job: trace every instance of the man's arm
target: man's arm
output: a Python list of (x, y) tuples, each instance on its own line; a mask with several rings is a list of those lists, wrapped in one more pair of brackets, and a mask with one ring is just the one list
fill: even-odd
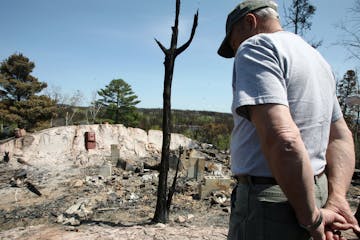
[(261, 143), (262, 150), (268, 162), (274, 176), (294, 208), (298, 219), (301, 224), (307, 225), (313, 222), (318, 215), (315, 202), (313, 171), (310, 162), (307, 151), (301, 138), (300, 132), (293, 120), (289, 111), (288, 107), (282, 105), (272, 104), (266, 104), (248, 107), (251, 121), (257, 130)]
[[(273, 175), (276, 179), (294, 209), (299, 223), (303, 225), (310, 225), (314, 223), (319, 216), (320, 210), (316, 207), (314, 189), (314, 174), (310, 162), (307, 151), (301, 137), (300, 132), (292, 118), (288, 107), (283, 105), (271, 104), (265, 104), (263, 105), (249, 106), (248, 109), (251, 121), (257, 130), (260, 139), (262, 150), (268, 162)], [(316, 239), (325, 239), (324, 230), (324, 221), (311, 235)]]
[(352, 213), (346, 198), (346, 194), (350, 186), (355, 164), (355, 157), (353, 140), (352, 135), (346, 124), (345, 120), (343, 118), (331, 124), (330, 135), (328, 147), (326, 154), (327, 162), (326, 172), (328, 179), (329, 196), (327, 201), (326, 208), (333, 210), (341, 215), (350, 223), (357, 224), (357, 222)]

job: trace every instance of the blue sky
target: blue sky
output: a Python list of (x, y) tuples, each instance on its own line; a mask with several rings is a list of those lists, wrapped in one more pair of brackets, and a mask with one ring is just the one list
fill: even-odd
[[(84, 96), (83, 105), (88, 104), (93, 93), (109, 84), (111, 80), (121, 78), (131, 85), (141, 102), (137, 107), (152, 108), (161, 108), (164, 72), (164, 55), (155, 42), (154, 37), (168, 47), (175, 13), (175, 0), (20, 0), (1, 0), (0, 17), (0, 61), (4, 60), (14, 53), (22, 53), (37, 64), (33, 75), (43, 82), (47, 82), (50, 88), (60, 88), (62, 93), (70, 95), (79, 90)], [(179, 56), (176, 61), (173, 83), (172, 109), (202, 110), (224, 112), (230, 112), (231, 94), (232, 59), (224, 59), (218, 56), (216, 52), (224, 36), (226, 15), (240, 2), (237, 0), (181, 0), (179, 45), (183, 44), (189, 37), (195, 12), (199, 8), (199, 23), (194, 40), (188, 49)], [(313, 20), (312, 30), (306, 35), (307, 39), (324, 40), (319, 50), (332, 66), (336, 75), (340, 77), (349, 69), (353, 69), (359, 66), (358, 62), (348, 59), (347, 51), (333, 44), (342, 38), (342, 32), (334, 26), (346, 19), (353, 4), (353, 0), (338, 1), (330, 0), (311, 1), (318, 8)], [(278, 0), (280, 15), (283, 16), (284, 0)]]

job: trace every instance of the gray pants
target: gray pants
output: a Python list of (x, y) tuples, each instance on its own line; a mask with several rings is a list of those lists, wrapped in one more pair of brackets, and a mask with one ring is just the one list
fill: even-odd
[[(311, 239), (307, 231), (299, 227), (294, 211), (288, 202), (286, 197), (278, 185), (264, 185), (242, 184), (237, 184), (233, 191), (232, 198), (232, 203), (230, 221), (229, 227), (228, 240), (307, 240)], [(326, 175), (322, 174), (319, 178), (315, 177), (315, 187), (316, 203), (319, 208), (324, 206), (327, 200), (328, 193), (327, 180)]]

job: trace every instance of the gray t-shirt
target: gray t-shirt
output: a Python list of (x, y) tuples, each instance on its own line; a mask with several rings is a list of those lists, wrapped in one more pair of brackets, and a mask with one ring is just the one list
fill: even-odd
[(336, 83), (329, 65), (320, 54), (300, 37), (289, 32), (281, 31), (275, 33), (255, 35), (242, 43), (239, 48), (235, 57), (233, 75), (233, 98), (232, 109), (234, 120), (234, 128), (232, 133), (231, 150), (231, 167), (233, 174), (248, 174), (254, 176), (272, 176), (266, 160), (261, 150), (259, 139), (254, 126), (248, 119), (245, 105), (280, 104), (289, 107), (292, 118), (301, 132), (301, 136), (309, 155), (314, 173), (318, 174), (324, 170), (326, 163), (325, 156), (329, 138), (330, 124), (343, 116), (336, 95)]

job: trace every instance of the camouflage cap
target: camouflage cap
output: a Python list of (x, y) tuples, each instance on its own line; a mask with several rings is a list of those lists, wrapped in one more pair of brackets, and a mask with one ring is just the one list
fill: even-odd
[(235, 9), (229, 13), (226, 23), (226, 35), (219, 49), (218, 50), (218, 54), (221, 56), (226, 58), (230, 58), (234, 57), (234, 53), (229, 43), (229, 38), (234, 24), (247, 14), (249, 13), (263, 8), (270, 7), (277, 11), (277, 5), (274, 1), (268, 0), (245, 0), (235, 7)]

